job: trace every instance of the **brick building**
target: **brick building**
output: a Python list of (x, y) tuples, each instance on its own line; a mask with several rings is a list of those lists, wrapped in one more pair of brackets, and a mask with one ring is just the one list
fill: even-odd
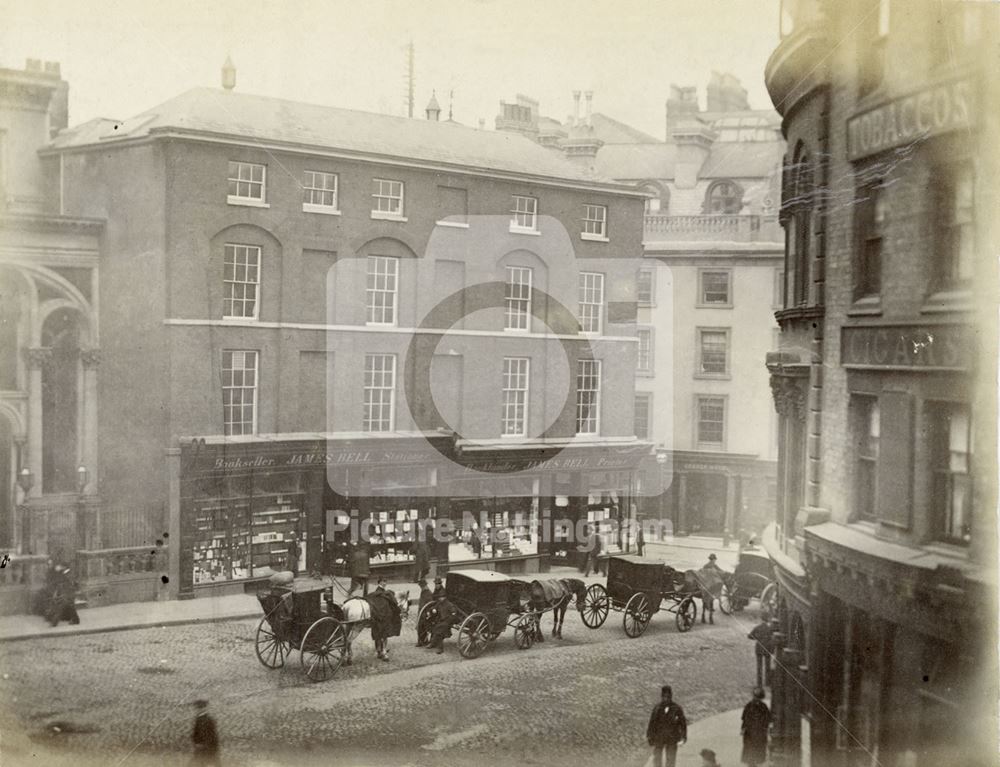
[(775, 763), (826, 765), (995, 764), (996, 753), (997, 265), (991, 243), (997, 242), (998, 92), (994, 70), (999, 11), (984, 3), (786, 0), (782, 12), (782, 40), (767, 64), (766, 81), (788, 141), (781, 211), (787, 242), (780, 350), (767, 356), (776, 407), (781, 415), (776, 518), (763, 540), (777, 567), (780, 601), (776, 619), (779, 668), (773, 689)]
[(521, 95), (513, 105), (502, 102), (496, 128), (524, 134), (591, 171), (637, 187), (647, 195), (643, 247), (644, 264), (637, 287), (639, 351), (636, 386), (636, 434), (657, 444), (657, 454), (643, 459), (639, 478), (650, 489), (665, 485), (666, 493), (644, 492), (638, 508), (643, 518), (667, 521), (675, 534), (734, 537), (759, 533), (772, 515), (776, 479), (777, 417), (769, 401), (768, 377), (758, 361), (775, 343), (774, 309), (779, 305), (784, 241), (777, 219), (781, 164), (785, 148), (776, 112), (750, 109), (745, 90), (734, 76), (713, 71), (701, 108), (697, 88), (672, 86), (666, 105), (665, 140), (655, 138), (592, 110), (593, 95), (587, 91), (581, 115), (580, 92), (575, 92), (576, 113), (562, 122), (538, 114), (538, 103)]
[[(452, 522), (455, 532), (434, 552), (441, 565), (495, 556), (498, 569), (534, 572), (553, 556), (570, 556), (576, 544), (542, 542), (540, 532), (550, 517), (599, 524), (629, 514), (635, 462), (650, 448), (632, 435), (635, 352), (633, 275), (641, 247), (642, 197), (629, 187), (586, 174), (525, 139), (438, 122), (436, 109), (419, 121), (252, 96), (233, 91), (234, 73), (227, 68), (224, 89), (195, 89), (128, 120), (96, 120), (62, 132), (40, 154), (56, 188), (61, 212), (106, 221), (101, 260), (102, 421), (97, 468), (105, 510), (134, 509), (169, 532), (171, 588), (181, 595), (237, 589), (284, 566), (292, 533), (304, 540), (300, 569), (330, 568), (341, 557), (350, 519), (374, 521), (373, 566), (410, 572), (416, 524)], [(476, 552), (466, 512), (480, 520), (475, 533), (494, 532), (495, 544)]]

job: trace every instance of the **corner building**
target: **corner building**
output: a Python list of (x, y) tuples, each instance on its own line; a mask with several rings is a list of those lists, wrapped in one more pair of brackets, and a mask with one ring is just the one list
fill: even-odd
[(986, 3), (788, 0), (781, 7), (782, 39), (766, 67), (766, 82), (787, 138), (781, 216), (786, 236), (784, 302), (778, 313), (781, 349), (766, 356), (775, 403), (780, 416), (777, 509), (764, 541), (777, 569), (780, 599), (776, 622), (779, 669), (773, 684), (774, 764), (853, 765), (986, 765), (996, 760), (997, 277), (998, 88), (994, 72), (999, 10)]
[[(451, 521), (454, 532), (431, 552), (441, 570), (457, 562), (531, 573), (576, 548), (572, 541), (545, 542), (539, 535), (550, 519), (587, 520), (605, 532), (610, 549), (629, 546), (608, 532), (630, 512), (634, 465), (651, 447), (632, 435), (635, 352), (634, 264), (641, 255), (643, 200), (634, 190), (581, 172), (528, 140), (436, 121), (396, 118), (204, 88), (190, 91), (126, 121), (97, 120), (63, 132), (40, 154), (56, 179), (63, 212), (106, 221), (101, 267), (104, 418), (100, 444), (100, 488), (107, 503), (143, 509), (169, 532), (170, 582), (179, 597), (236, 590), (285, 566), (292, 534), (304, 541), (299, 570), (340, 570), (352, 520), (373, 522), (373, 574), (411, 574), (416, 523)], [(494, 545), (473, 546), (473, 535), (491, 533)]]

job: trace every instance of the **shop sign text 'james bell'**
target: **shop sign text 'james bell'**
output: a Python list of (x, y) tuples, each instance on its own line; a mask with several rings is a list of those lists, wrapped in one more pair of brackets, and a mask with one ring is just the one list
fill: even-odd
[(847, 122), (849, 159), (853, 161), (918, 140), (960, 129), (972, 128), (973, 88), (969, 79), (938, 84), (919, 92), (890, 101), (854, 117)]

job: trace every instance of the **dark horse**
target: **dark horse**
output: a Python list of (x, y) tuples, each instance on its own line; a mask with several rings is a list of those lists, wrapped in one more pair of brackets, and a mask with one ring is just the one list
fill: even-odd
[(702, 611), (701, 622), (706, 623), (706, 615), (709, 623), (714, 624), (714, 602), (720, 595), (723, 587), (727, 582), (727, 574), (721, 571), (713, 569), (687, 570), (682, 572), (668, 567), (667, 572), (668, 577), (672, 582), (676, 593), (700, 598), (702, 602)]
[[(583, 580), (573, 578), (551, 579), (543, 581), (533, 581), (530, 586), (529, 606), (536, 611), (551, 609), (553, 614), (553, 623), (552, 636), (556, 638), (562, 638), (562, 630), (565, 616), (571, 601), (575, 598), (575, 605), (577, 609), (582, 611), (587, 587)], [(538, 637), (541, 641), (542, 631), (539, 625), (538, 630)]]

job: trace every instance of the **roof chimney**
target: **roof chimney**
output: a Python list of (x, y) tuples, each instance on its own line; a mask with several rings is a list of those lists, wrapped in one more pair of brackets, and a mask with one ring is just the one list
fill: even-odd
[(666, 141), (671, 142), (673, 128), (682, 121), (697, 116), (699, 110), (697, 88), (692, 86), (682, 87), (671, 84), (670, 89), (670, 94), (666, 102)]
[(572, 124), (574, 126), (579, 124), (580, 114), (580, 102), (581, 92), (577, 90), (573, 92), (574, 106), (574, 110)]
[(426, 120), (438, 121), (440, 115), (441, 109), (437, 100), (436, 99), (436, 91), (432, 91), (432, 96), (425, 109)]
[(222, 70), (222, 87), (227, 90), (232, 90), (235, 88), (236, 80), (236, 69), (231, 59), (228, 54)]
[(585, 92), (586, 104), (586, 110), (585, 123), (587, 127), (591, 127), (592, 102), (593, 96), (593, 92), (589, 90)]

